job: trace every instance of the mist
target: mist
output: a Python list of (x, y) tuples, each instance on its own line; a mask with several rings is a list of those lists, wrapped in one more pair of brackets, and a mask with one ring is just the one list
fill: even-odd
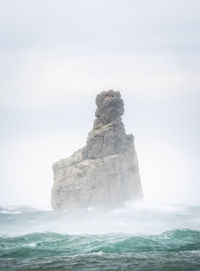
[(145, 201), (158, 203), (199, 204), (199, 176), (198, 171), (200, 146), (199, 141), (200, 132), (199, 121), (200, 116), (199, 101), (200, 97), (199, 86), (200, 71), (199, 60), (199, 14), (200, 3), (196, 1), (164, 1), (141, 1), (65, 1), (33, 1), (29, 4), (25, 1), (2, 1), (0, 15), (0, 40), (0, 77), (0, 119), (1, 127), (0, 144), (1, 150), (0, 169), (0, 205), (28, 205), (38, 207), (50, 207), (51, 188), (53, 183), (52, 163), (70, 155), (76, 150), (85, 145), (87, 134), (92, 128), (94, 117), (96, 95), (103, 90), (113, 89), (120, 91), (125, 104), (125, 113), (123, 117), (127, 133), (134, 133)]
[[(200, 129), (200, 30), (199, 0), (67, 0), (0, 0), (0, 128), (0, 270), (55, 270), (118, 270), (135, 271), (148, 270), (177, 271), (200, 270), (200, 186), (199, 177)], [(101, 91), (109, 91), (101, 94), (98, 105), (98, 113), (95, 120), (95, 98)], [(68, 160), (59, 160), (70, 156), (80, 148), (84, 148)], [(142, 198), (143, 193), (144, 199), (137, 202), (129, 199)], [(88, 133), (92, 130), (90, 137), (86, 145)], [(128, 134), (134, 134), (134, 146), (132, 139)], [(55, 163), (54, 174), (51, 166)]]

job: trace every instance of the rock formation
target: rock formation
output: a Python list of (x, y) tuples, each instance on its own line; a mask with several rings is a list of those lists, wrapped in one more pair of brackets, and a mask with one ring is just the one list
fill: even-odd
[(142, 191), (138, 166), (137, 158), (134, 146), (134, 139), (133, 135), (126, 135), (123, 123), (121, 117), (124, 112), (124, 105), (119, 92), (110, 90), (101, 92), (96, 98), (97, 109), (95, 114), (96, 118), (94, 122), (93, 129), (89, 132), (86, 145), (85, 147), (77, 151), (70, 157), (59, 161), (53, 164), (54, 182), (51, 201), (53, 209), (61, 210), (66, 209), (76, 209), (92, 207), (100, 209), (117, 208), (123, 206), (125, 201), (142, 199)]

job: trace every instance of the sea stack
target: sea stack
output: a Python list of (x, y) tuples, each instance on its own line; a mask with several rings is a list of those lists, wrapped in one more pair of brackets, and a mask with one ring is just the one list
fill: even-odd
[(124, 104), (119, 91), (110, 90), (101, 92), (96, 98), (96, 102), (97, 108), (95, 114), (96, 118), (94, 122), (93, 128), (88, 135), (86, 146), (75, 152), (69, 157), (61, 160), (53, 164), (54, 182), (52, 189), (52, 193), (51, 202), (53, 209), (58, 210), (65, 210), (63, 209), (73, 210), (92, 207), (101, 210), (118, 208), (123, 207), (125, 202), (138, 200), (143, 198), (137, 157), (134, 145), (134, 137), (132, 134), (128, 135), (125, 132), (124, 125), (121, 118), (124, 112)]

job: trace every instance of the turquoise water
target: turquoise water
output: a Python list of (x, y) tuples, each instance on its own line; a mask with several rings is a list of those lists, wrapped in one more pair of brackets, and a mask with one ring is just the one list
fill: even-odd
[(160, 208), (150, 208), (146, 206), (137, 206), (137, 207), (105, 213), (101, 212), (94, 212), (89, 210), (76, 212), (55, 212), (48, 210), (40, 210), (24, 207), (5, 207), (0, 209), (0, 270), (95, 270), (153, 270), (179, 271), (200, 270), (200, 207), (196, 206), (191, 207), (175, 206), (164, 206)]

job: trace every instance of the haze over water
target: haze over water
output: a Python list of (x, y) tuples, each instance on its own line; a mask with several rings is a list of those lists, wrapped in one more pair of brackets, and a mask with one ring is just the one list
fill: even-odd
[(97, 212), (90, 210), (70, 211), (57, 212), (49, 210), (41, 210), (25, 207), (12, 207), (2, 208), (0, 214), (0, 230), (1, 234), (0, 241), (0, 270), (13, 270), (14, 265), (16, 270), (133, 270), (166, 270), (170, 271), (174, 270), (199, 270), (200, 266), (200, 206), (159, 206), (161, 207), (146, 205), (143, 203), (133, 206), (127, 206), (127, 208), (108, 212)]

